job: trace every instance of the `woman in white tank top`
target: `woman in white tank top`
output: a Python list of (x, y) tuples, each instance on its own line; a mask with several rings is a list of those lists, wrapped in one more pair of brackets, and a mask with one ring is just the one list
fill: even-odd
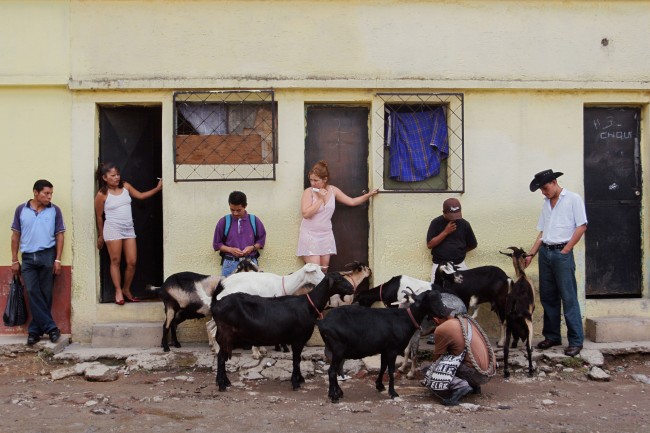
[[(145, 192), (140, 192), (131, 185), (121, 179), (119, 169), (112, 163), (99, 164), (96, 175), (99, 187), (95, 200), (95, 210), (98, 233), (97, 246), (99, 250), (106, 245), (110, 258), (110, 271), (111, 279), (115, 288), (115, 303), (122, 306), (126, 300), (133, 302), (139, 301), (132, 295), (130, 290), (135, 271), (137, 259), (137, 252), (131, 207), (131, 197), (142, 200), (150, 197), (162, 190), (162, 180), (160, 180), (155, 188)], [(123, 284), (120, 269), (122, 254), (124, 254), (126, 265)]]

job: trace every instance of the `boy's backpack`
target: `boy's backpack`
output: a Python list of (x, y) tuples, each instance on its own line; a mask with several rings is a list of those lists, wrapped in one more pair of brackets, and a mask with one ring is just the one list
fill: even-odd
[[(224, 242), (229, 232), (232, 221), (232, 215), (228, 213), (225, 217), (225, 226), (223, 236)], [(253, 232), (255, 237), (257, 235), (256, 220), (256, 219), (255, 215), (249, 213), (249, 221), (252, 227)]]
[[(225, 241), (230, 230), (232, 222), (232, 215), (228, 213), (225, 217), (225, 224), (223, 236), (223, 241)], [(252, 227), (255, 238), (257, 235), (256, 219), (255, 215), (248, 213), (249, 221)], [(221, 263), (223, 264), (225, 253), (220, 251), (219, 253), (221, 257)]]

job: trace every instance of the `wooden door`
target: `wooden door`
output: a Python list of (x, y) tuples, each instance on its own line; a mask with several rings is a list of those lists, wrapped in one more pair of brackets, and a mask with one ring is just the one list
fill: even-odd
[[(114, 162), (120, 168), (122, 178), (140, 191), (147, 191), (157, 184), (157, 178), (162, 176), (161, 140), (162, 128), (162, 107), (124, 106), (111, 107), (103, 106), (99, 110), (99, 162)], [(131, 293), (138, 298), (152, 297), (152, 293), (144, 290), (147, 284), (160, 286), (163, 280), (162, 210), (162, 192), (144, 201), (133, 199), (132, 208), (137, 246), (137, 265)], [(115, 289), (110, 276), (110, 261), (105, 247), (100, 252), (101, 302), (114, 302)]]
[(639, 140), (640, 136), (640, 109), (633, 107), (589, 107), (584, 110), (584, 164), (585, 200), (588, 222), (588, 229), (585, 235), (586, 255), (586, 297), (640, 297), (642, 289), (641, 212), (642, 194)]
[[(327, 105), (307, 105), (306, 110), (305, 187), (309, 187), (308, 172), (319, 159), (327, 161), (330, 173), (330, 182), (351, 197), (356, 197), (368, 190), (368, 129), (369, 111), (368, 107)], [(337, 255), (331, 257), (330, 271), (342, 270), (345, 264), (355, 261), (368, 263), (369, 218), (368, 214), (369, 202), (356, 207), (349, 207), (337, 202), (336, 210), (332, 219), (333, 229), (337, 247)], [(367, 279), (364, 284), (368, 284)]]

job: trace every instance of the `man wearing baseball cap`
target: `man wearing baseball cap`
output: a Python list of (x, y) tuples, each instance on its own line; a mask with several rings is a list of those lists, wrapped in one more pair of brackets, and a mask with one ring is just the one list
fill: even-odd
[(539, 189), (545, 197), (537, 227), (539, 234), (526, 260), (526, 267), (530, 264), (534, 256), (538, 253), (540, 301), (544, 310), (543, 330), (544, 340), (537, 344), (538, 349), (545, 349), (562, 344), (561, 333), (561, 313), (563, 309), (567, 330), (568, 347), (563, 352), (568, 356), (577, 356), (583, 347), (584, 336), (581, 313), (577, 295), (577, 285), (575, 277), (575, 263), (572, 249), (580, 240), (587, 228), (587, 220), (584, 202), (579, 195), (560, 187), (557, 180), (563, 173), (548, 169), (536, 174), (530, 184), (530, 191), (533, 192)]
[(443, 213), (431, 221), (427, 236), (427, 248), (431, 249), (432, 259), (433, 263), (431, 275), (431, 281), (434, 282), (436, 271), (439, 265), (449, 262), (453, 262), (459, 269), (467, 269), (465, 262), (466, 253), (477, 247), (477, 241), (471, 226), (468, 221), (462, 218), (462, 211), (460, 201), (455, 198), (449, 198), (443, 202)]

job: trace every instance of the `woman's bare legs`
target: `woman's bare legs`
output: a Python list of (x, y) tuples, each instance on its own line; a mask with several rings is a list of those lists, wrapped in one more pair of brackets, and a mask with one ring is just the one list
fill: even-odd
[(124, 303), (124, 298), (121, 283), (121, 274), (120, 269), (122, 252), (123, 240), (114, 240), (105, 242), (110, 258), (110, 271), (111, 279), (115, 288), (115, 303)]
[(330, 255), (322, 255), (320, 256), (302, 256), (304, 262), (307, 263), (314, 263), (320, 265), (322, 272), (326, 273), (328, 271), (330, 259)]
[(131, 286), (136, 268), (137, 256), (137, 246), (135, 238), (123, 239), (123, 248), (126, 264), (124, 278), (124, 282), (122, 288), (123, 295), (130, 300), (135, 299), (131, 292)]

